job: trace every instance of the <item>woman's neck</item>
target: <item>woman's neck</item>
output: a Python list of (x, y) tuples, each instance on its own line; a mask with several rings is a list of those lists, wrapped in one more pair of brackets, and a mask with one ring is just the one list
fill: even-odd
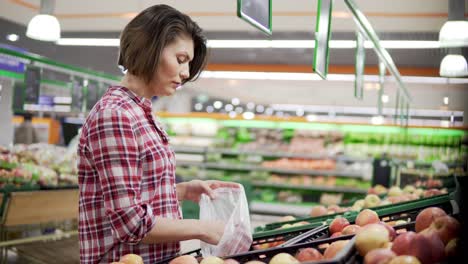
[(148, 94), (148, 91), (147, 86), (144, 81), (139, 78), (138, 77), (128, 73), (126, 74), (125, 74), (121, 81), (121, 85), (127, 88), (138, 96), (148, 98), (146, 99), (151, 99), (152, 95)]

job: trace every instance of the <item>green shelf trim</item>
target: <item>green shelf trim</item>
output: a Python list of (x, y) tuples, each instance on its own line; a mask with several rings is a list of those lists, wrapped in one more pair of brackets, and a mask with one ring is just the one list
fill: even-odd
[(69, 82), (65, 82), (56, 80), (49, 80), (45, 79), (40, 81), (41, 84), (49, 84), (58, 86), (62, 88), (66, 88), (71, 89), (70, 83)]
[(408, 128), (388, 126), (380, 126), (356, 124), (357, 125), (349, 124), (332, 124), (316, 123), (294, 122), (286, 122), (255, 120), (218, 120), (210, 118), (189, 118), (185, 117), (181, 118), (175, 117), (169, 117), (167, 118), (161, 118), (161, 120), (171, 123), (181, 123), (185, 122), (196, 123), (217, 123), (223, 126), (228, 127), (262, 128), (300, 129), (304, 129), (328, 131), (354, 132), (363, 133), (388, 134), (428, 135), (433, 136), (462, 136), (466, 134), (465, 131), (458, 129), (436, 128)]
[(8, 78), (24, 80), (24, 74), (8, 71), (4, 70), (0, 70), (0, 76), (6, 77)]
[(19, 52), (4, 48), (0, 48), (0, 53), (12, 56), (23, 59), (29, 60), (34, 62), (38, 62), (76, 72), (103, 78), (111, 80), (116, 81), (120, 80), (120, 77), (105, 73), (101, 72), (94, 71), (89, 69), (73, 66), (66, 64), (54, 61), (50, 59), (36, 54), (24, 52)]

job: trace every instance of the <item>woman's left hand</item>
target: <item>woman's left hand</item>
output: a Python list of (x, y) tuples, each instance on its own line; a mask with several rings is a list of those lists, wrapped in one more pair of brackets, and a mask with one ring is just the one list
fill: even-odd
[(192, 181), (180, 183), (177, 186), (179, 190), (178, 195), (180, 200), (189, 200), (198, 203), (202, 194), (208, 195), (212, 199), (216, 198), (213, 189), (222, 188), (239, 188), (240, 186), (238, 183), (213, 180), (202, 181), (200, 180), (192, 180)]

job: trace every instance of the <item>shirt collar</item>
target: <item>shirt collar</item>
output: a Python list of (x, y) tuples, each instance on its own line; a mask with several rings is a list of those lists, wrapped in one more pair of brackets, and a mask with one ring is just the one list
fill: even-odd
[(120, 91), (127, 94), (128, 96), (145, 110), (151, 112), (152, 110), (152, 104), (151, 100), (148, 99), (137, 95), (134, 92), (123, 86), (111, 86), (110, 88), (111, 90)]

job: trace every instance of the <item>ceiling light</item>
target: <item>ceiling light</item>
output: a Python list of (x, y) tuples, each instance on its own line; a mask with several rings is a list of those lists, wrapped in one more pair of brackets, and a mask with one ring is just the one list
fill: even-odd
[(371, 124), (376, 125), (382, 125), (384, 123), (384, 119), (382, 115), (381, 117), (380, 115), (378, 116), (373, 116), (371, 119)]
[(6, 36), (7, 40), (8, 40), (12, 42), (16, 42), (19, 38), (20, 37), (16, 34), (9, 34)]
[(382, 103), (388, 103), (389, 101), (389, 96), (385, 94), (383, 94), (381, 98)]
[(271, 115), (275, 112), (274, 111), (272, 108), (268, 107), (265, 109), (265, 114), (270, 116)]
[(230, 112), (228, 113), (230, 114), (228, 114), (230, 118), (235, 118), (237, 116), (236, 112), (232, 111)]
[(250, 103), (247, 103), (246, 107), (248, 108), (246, 109), (253, 110), (255, 108), (255, 104), (253, 102), (249, 102)]
[(242, 116), (244, 117), (242, 118), (249, 120), (254, 118), (255, 116), (255, 114), (251, 112), (244, 112)]
[[(241, 49), (246, 48), (250, 49), (261, 48), (307, 49), (311, 49), (315, 48), (315, 40), (208, 40), (206, 45), (210, 48), (224, 48)], [(401, 40), (387, 40), (385, 41), (380, 41), (381, 46), (387, 49), (437, 49), (441, 47), (440, 41), (423, 41)], [(120, 40), (116, 38), (63, 38), (57, 41), (57, 45), (74, 46), (119, 46)], [(352, 49), (356, 48), (356, 41), (352, 40), (331, 40), (328, 46), (332, 49)], [(364, 47), (368, 49), (373, 49), (373, 43), (370, 41), (365, 41)]]
[(446, 95), (443, 99), (444, 104), (447, 105), (449, 104), (449, 97), (447, 96)]
[(454, 54), (449, 54), (444, 57), (441, 63), (440, 68), (440, 75), (444, 77), (457, 77), (468, 76), (468, 67), (466, 59), (462, 55)]
[(232, 105), (239, 105), (240, 101), (238, 98), (233, 98), (231, 101)]
[(118, 47), (120, 43), (120, 39), (104, 38), (60, 38), (56, 43), (56, 44), (66, 46), (111, 46)]
[(311, 115), (307, 115), (306, 117), (306, 120), (310, 122), (313, 122), (317, 120), (317, 116), (315, 115), (309, 114)]
[(442, 47), (457, 47), (468, 46), (468, 21), (461, 20), (457, 21), (456, 19), (451, 21), (446, 21), (442, 27), (439, 34), (439, 40)]
[(220, 101), (215, 101), (213, 104), (214, 108), (216, 109), (220, 109), (223, 105), (224, 104)]
[(196, 103), (194, 107), (196, 111), (201, 111), (203, 109), (203, 105), (200, 103)]
[(33, 39), (44, 41), (56, 41), (60, 39), (60, 25), (56, 17), (49, 15), (43, 14), (39, 14), (32, 18), (27, 27), (26, 36)]
[(26, 36), (33, 39), (44, 41), (56, 41), (60, 39), (60, 24), (57, 18), (52, 15), (54, 7), (55, 1), (53, 0), (41, 0), (40, 12), (30, 20), (27, 27)]
[(206, 112), (211, 113), (215, 110), (214, 109), (213, 106), (207, 106), (206, 108)]
[(235, 112), (238, 114), (241, 114), (243, 112), (243, 108), (240, 106), (239, 106), (235, 108)]
[(229, 104), (226, 104), (224, 108), (226, 112), (227, 111), (228, 112), (233, 110), (234, 109), (233, 105)]
[(304, 114), (304, 109), (300, 108), (296, 110), (296, 115), (299, 116), (303, 116)]
[(257, 105), (256, 107), (256, 111), (259, 113), (263, 113), (265, 108), (264, 107), (263, 105)]

